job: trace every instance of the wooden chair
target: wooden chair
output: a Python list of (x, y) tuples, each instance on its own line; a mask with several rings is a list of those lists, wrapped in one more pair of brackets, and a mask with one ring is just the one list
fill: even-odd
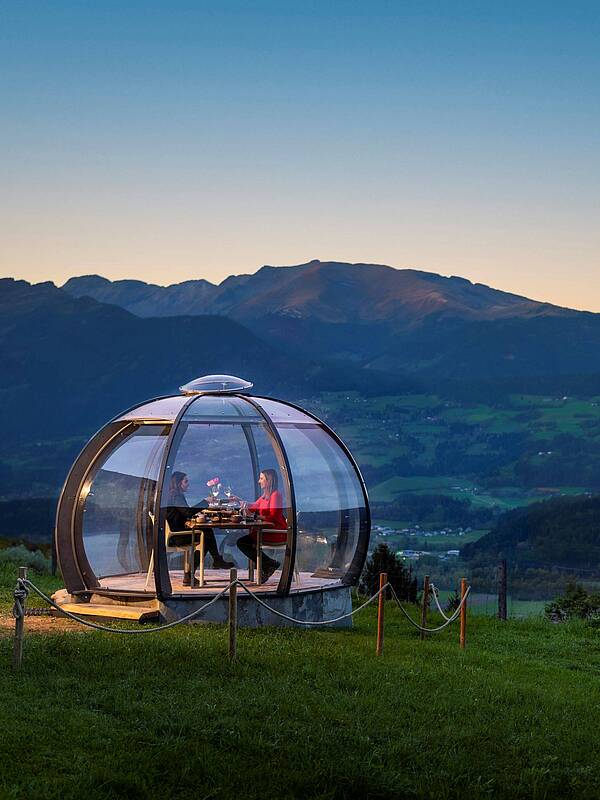
[[(257, 578), (256, 583), (261, 586), (262, 582), (261, 577), (262, 573), (262, 549), (285, 550), (287, 546), (287, 541), (278, 543), (262, 542), (262, 529), (258, 527), (257, 534), (257, 540), (256, 544), (257, 550)], [(267, 531), (270, 534), (285, 534), (287, 537), (288, 531), (286, 530), (279, 530), (268, 528)], [(295, 563), (294, 568), (294, 578), (297, 584), (300, 585), (300, 574)]]
[[(167, 550), (184, 551), (184, 573), (189, 571), (191, 576), (191, 588), (195, 588), (195, 571), (194, 569), (195, 551), (198, 550), (200, 554), (199, 569), (199, 579), (198, 583), (199, 587), (205, 586), (204, 573), (205, 541), (204, 530), (200, 528), (198, 545), (195, 541), (195, 531), (186, 528), (184, 531), (172, 531), (167, 520), (165, 520), (165, 542)], [(171, 539), (176, 535), (183, 535), (189, 537), (189, 544), (172, 544)]]
[[(165, 520), (165, 545), (168, 550), (184, 551), (184, 573), (189, 571), (191, 576), (191, 588), (195, 588), (194, 561), (194, 554), (197, 549), (200, 553), (199, 576), (198, 586), (202, 588), (205, 584), (204, 577), (204, 559), (205, 553), (204, 530), (200, 529), (200, 536), (198, 544), (195, 543), (195, 532), (189, 529), (181, 531), (172, 531), (167, 520)], [(184, 535), (189, 538), (189, 544), (173, 544), (171, 540), (176, 535)], [(154, 563), (154, 551), (152, 551), (145, 586), (147, 590)], [(149, 517), (154, 525), (154, 516), (149, 512)]]

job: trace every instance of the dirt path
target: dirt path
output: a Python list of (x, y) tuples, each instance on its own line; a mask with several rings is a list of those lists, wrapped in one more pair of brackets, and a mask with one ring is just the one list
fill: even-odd
[[(51, 633), (74, 632), (87, 632), (91, 629), (65, 618), (48, 616), (29, 616), (25, 618), (25, 631), (26, 635), (30, 633)], [(0, 636), (12, 636), (14, 631), (14, 618), (10, 615), (0, 615)]]

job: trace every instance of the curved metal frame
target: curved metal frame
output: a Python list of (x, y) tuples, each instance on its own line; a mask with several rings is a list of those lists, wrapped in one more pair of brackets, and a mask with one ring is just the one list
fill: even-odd
[(317, 423), (330, 435), (346, 455), (355, 472), (362, 490), (366, 515), (364, 530), (359, 530), (359, 541), (353, 559), (347, 572), (341, 582), (346, 585), (352, 585), (356, 583), (362, 571), (367, 555), (371, 529), (371, 518), (370, 507), (366, 485), (359, 468), (351, 452), (341, 438), (322, 420), (312, 413), (294, 403), (269, 397), (255, 396), (256, 398), (276, 402), (294, 409), (313, 419)]
[[(129, 434), (130, 429), (138, 427), (144, 420), (119, 420), (123, 416), (145, 405), (175, 395), (163, 395), (134, 405), (117, 415), (91, 438), (79, 454), (67, 476), (58, 502), (55, 537), (58, 560), (68, 591), (73, 594), (91, 594), (99, 589), (99, 583), (86, 557), (80, 520), (82, 490), (98, 458), (114, 440)], [(227, 393), (227, 397), (236, 397), (252, 406), (264, 422), (271, 439), (286, 485), (290, 502), (291, 518), (288, 522), (288, 538), (281, 577), (277, 589), (277, 595), (289, 595), (294, 569), (297, 538), (297, 513), (293, 477), (288, 457), (276, 424), (256, 400), (267, 400), (295, 409), (311, 419), (329, 434), (347, 457), (355, 472), (362, 490), (365, 507), (365, 523), (360, 525), (358, 541), (351, 564), (341, 581), (345, 585), (353, 585), (358, 579), (367, 555), (371, 525), (371, 517), (367, 489), (358, 465), (347, 446), (329, 426), (315, 415), (296, 404), (270, 397), (250, 396), (239, 393)], [(164, 537), (164, 525), (160, 513), (162, 489), (174, 441), (185, 433), (180, 424), (188, 408), (203, 395), (224, 396), (222, 392), (207, 392), (190, 396), (172, 421), (167, 439), (156, 484), (156, 491), (152, 506), (154, 514), (153, 533), (155, 594), (158, 599), (172, 598), (181, 599), (190, 598), (190, 594), (172, 593)], [(133, 590), (113, 592), (103, 589), (103, 593), (149, 597), (152, 593)]]
[(296, 550), (297, 532), (297, 520), (296, 503), (292, 472), (284, 445), (275, 424), (265, 410), (256, 403), (249, 397), (245, 396), (245, 400), (256, 409), (265, 422), (275, 444), (279, 456), (278, 461), (282, 462), (285, 467), (283, 476), (289, 493), (291, 514), (291, 520), (288, 519), (288, 537), (282, 572), (277, 591), (277, 595), (288, 595), (291, 585)]
[[(75, 524), (75, 516), (83, 483), (98, 455), (121, 430), (133, 424), (135, 420), (119, 420), (123, 416), (138, 408), (156, 401), (169, 398), (174, 395), (160, 395), (145, 401), (137, 403), (118, 413), (95, 433), (86, 443), (77, 456), (66, 477), (60, 493), (56, 512), (54, 537), (58, 564), (68, 589), (73, 594), (92, 593), (99, 585), (96, 577), (88, 586), (84, 577), (84, 573), (94, 574), (86, 557), (82, 542), (78, 540)], [(119, 422), (118, 428), (113, 427)]]
[[(209, 396), (223, 397), (224, 393), (218, 392), (204, 392), (200, 394), (192, 395), (188, 403), (183, 406), (173, 423), (166, 446), (157, 483), (157, 490), (154, 507), (154, 550), (155, 554), (154, 571), (156, 594), (159, 599), (171, 598), (178, 599), (189, 599), (190, 593), (172, 593), (164, 540), (164, 523), (160, 514), (161, 502), (160, 498), (166, 472), (175, 440), (181, 437), (184, 432), (181, 428), (182, 418), (191, 405), (202, 397)], [(256, 410), (258, 415), (264, 422), (271, 437), (278, 460), (283, 467), (282, 471), (290, 500), (292, 522), (288, 524), (288, 539), (281, 578), (277, 588), (277, 595), (288, 595), (293, 575), (293, 559), (295, 555), (296, 529), (296, 506), (290, 467), (284, 447), (275, 425), (263, 409), (246, 395), (227, 392), (226, 397), (236, 397), (246, 402)], [(255, 455), (249, 446), (253, 464)], [(243, 427), (244, 418), (240, 417), (239, 424)]]
[(82, 542), (82, 529), (77, 523), (78, 511), (80, 507), (83, 487), (86, 479), (98, 458), (113, 441), (119, 438), (123, 431), (131, 426), (130, 422), (117, 423), (111, 422), (93, 437), (79, 455), (69, 473), (59, 499), (56, 519), (55, 538), (58, 564), (70, 594), (92, 591), (100, 585), (88, 561)]
[(164, 599), (165, 595), (169, 597), (173, 596), (169, 573), (165, 543), (165, 526), (160, 514), (162, 491), (167, 467), (174, 440), (177, 436), (181, 437), (184, 431), (180, 431), (180, 423), (183, 416), (192, 403), (197, 399), (199, 395), (191, 395), (188, 402), (184, 404), (173, 421), (166, 444), (157, 481), (157, 485), (153, 507), (154, 520), (153, 525), (154, 571), (155, 591), (157, 599)]

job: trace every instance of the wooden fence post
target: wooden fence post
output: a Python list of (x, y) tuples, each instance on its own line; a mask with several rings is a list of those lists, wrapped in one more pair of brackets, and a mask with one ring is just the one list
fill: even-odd
[(507, 617), (507, 563), (504, 559), (499, 562), (499, 576), (498, 599), (498, 619), (506, 621)]
[(230, 571), (229, 607), (229, 657), (231, 661), (236, 658), (237, 650), (237, 568), (231, 568)]
[[(427, 622), (427, 615), (429, 603), (429, 591), (430, 593), (429, 585), (430, 579), (429, 575), (425, 575), (424, 579), (423, 590), (422, 606), (421, 613), (421, 627), (425, 629)], [(426, 635), (425, 631), (421, 630), (420, 635), (421, 640), (425, 639)]]
[[(15, 618), (15, 631), (13, 651), (13, 668), (16, 670), (20, 669), (22, 664), (24, 631), (24, 622), (25, 600), (23, 600), (21, 604), (23, 609), (23, 614)], [(19, 567), (18, 575), (20, 579), (27, 579), (27, 567)]]
[(467, 582), (464, 576), (461, 580), (461, 600), (463, 602), (460, 613), (460, 646), (463, 650), (466, 645), (466, 635), (467, 613), (467, 602), (465, 599), (467, 591)]
[[(376, 651), (376, 656), (380, 656), (383, 654), (384, 634), (384, 619), (385, 597), (385, 590), (380, 592), (378, 600), (377, 640)], [(387, 573), (383, 572), (380, 575), (380, 590), (387, 584)]]

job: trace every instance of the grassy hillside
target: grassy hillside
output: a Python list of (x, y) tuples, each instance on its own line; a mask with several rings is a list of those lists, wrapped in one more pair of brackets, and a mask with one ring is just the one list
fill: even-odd
[[(510, 796), (514, 797), (583, 796), (593, 790), (599, 779), (594, 732), (600, 719), (587, 705), (598, 664), (581, 657), (588, 642), (582, 630), (561, 631), (546, 645), (543, 623), (511, 624), (510, 631), (495, 623), (477, 621), (470, 650), (462, 656), (448, 638), (420, 644), (397, 619), (389, 624), (386, 657), (377, 661), (373, 655), (373, 621), (361, 623), (353, 633), (244, 632), (240, 639), (241, 659), (233, 667), (224, 660), (225, 632), (222, 628), (175, 632), (157, 640), (113, 641), (94, 633), (29, 637), (26, 676), (3, 675), (1, 692), (5, 726), (16, 715), (21, 724), (16, 734), (3, 740), (3, 785), (20, 797), (237, 797), (242, 790), (246, 797), (460, 797)], [(20, 748), (26, 748), (29, 767), (18, 763)], [(585, 731), (573, 722), (584, 715), (588, 721)], [(9, 657), (3, 641), (1, 656)]]
[(23, 673), (10, 671), (11, 639), (0, 635), (0, 724), (9, 734), (0, 738), (0, 796), (49, 800), (131, 798), (328, 798), (523, 798), (596, 797), (600, 774), (597, 756), (600, 704), (589, 700), (597, 696), (600, 644), (597, 632), (578, 624), (556, 626), (541, 620), (503, 623), (477, 616), (472, 617), (467, 651), (459, 651), (456, 628), (423, 642), (388, 603), (384, 658), (375, 658), (375, 611), (365, 611), (352, 631), (242, 630), (239, 639), (239, 660), (231, 665), (225, 657), (227, 632), (225, 626), (183, 626), (164, 633), (128, 638), (76, 631), (27, 635)]

